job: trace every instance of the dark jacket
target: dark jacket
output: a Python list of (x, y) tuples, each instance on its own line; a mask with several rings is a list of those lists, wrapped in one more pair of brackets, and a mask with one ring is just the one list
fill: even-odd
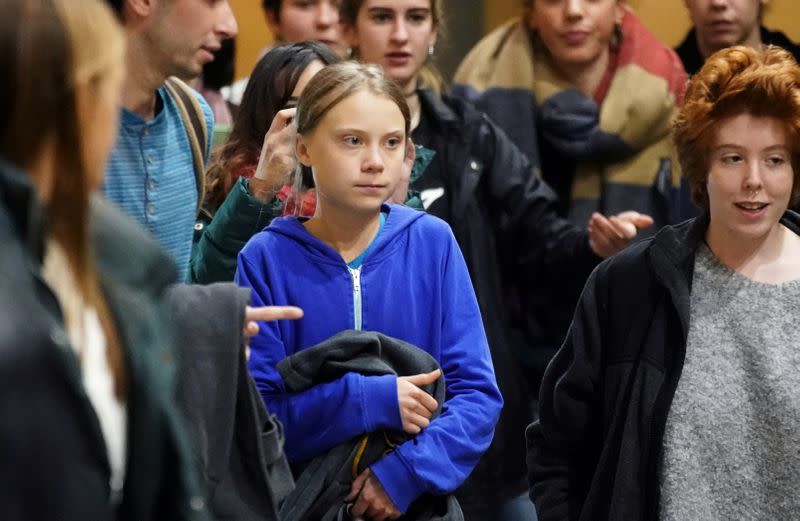
[[(440, 366), (430, 354), (408, 343), (374, 332), (349, 330), (342, 332), (319, 344), (290, 356), (279, 363), (278, 369), (288, 392), (303, 392), (316, 385), (337, 380), (349, 372), (368, 376), (394, 375), (403, 376), (432, 372)], [(380, 431), (370, 433), (339, 445), (303, 465), (294, 494), (290, 495), (281, 510), (281, 521), (299, 521), (311, 519), (325, 521), (345, 519), (346, 507), (342, 499), (349, 494), (352, 482), (358, 474), (380, 459), (395, 446), (409, 440), (410, 436), (401, 432)], [(451, 496), (437, 496), (423, 495), (415, 501), (401, 519), (423, 521), (464, 521), (458, 502)], [(445, 382), (443, 377), (423, 388), (441, 404), (445, 401)], [(433, 418), (438, 417), (442, 405), (434, 413)]]
[[(28, 177), (7, 163), (0, 162), (0, 273), (0, 484), (0, 501), (3, 519), (32, 521), (37, 519), (84, 520), (201, 520), (207, 517), (196, 474), (173, 401), (174, 363), (159, 295), (176, 275), (175, 268), (153, 239), (108, 204), (96, 200), (92, 210), (93, 238), (102, 287), (119, 332), (127, 366), (128, 462), (121, 506), (115, 511), (109, 501), (109, 464), (98, 418), (83, 388), (80, 365), (69, 342), (58, 302), (40, 275), (45, 233), (42, 211)], [(138, 280), (139, 286), (127, 285), (126, 280)]]
[[(593, 273), (585, 287), (568, 338), (546, 371), (540, 394), (540, 419), (527, 429), (530, 493), (541, 521), (564, 520), (658, 520), (659, 476), (665, 425), (684, 362), (688, 330), (690, 297), (695, 254), (708, 226), (708, 213), (695, 219), (660, 231), (656, 236), (631, 247), (601, 264)], [(796, 233), (800, 233), (800, 215), (787, 211), (781, 222)]]
[[(203, 286), (173, 285), (168, 294), (169, 308), (176, 334), (175, 342), (180, 372), (178, 376), (177, 401), (187, 420), (187, 428), (194, 443), (198, 466), (203, 468), (209, 508), (217, 519), (235, 519), (239, 521), (277, 521), (279, 505), (293, 488), (294, 482), (283, 451), (283, 430), (278, 421), (267, 412), (253, 381), (248, 372), (245, 358), (243, 330), (245, 308), (250, 302), (250, 291), (228, 283)], [(207, 319), (198, 319), (197, 310), (201, 310)]]
[(477, 297), (492, 355), (497, 381), (505, 402), (492, 444), (471, 476), (457, 494), (468, 519), (471, 512), (490, 513), (497, 502), (520, 494), (525, 490), (524, 427), (530, 420), (530, 397), (526, 390), (526, 382), (518, 360), (512, 351), (512, 303), (508, 297), (520, 272), (527, 277), (565, 278), (565, 295), (571, 280), (576, 287), (572, 302), (576, 300), (583, 282), (599, 259), (590, 250), (586, 231), (578, 229), (556, 215), (556, 197), (552, 190), (535, 175), (530, 162), (495, 124), (466, 101), (446, 95), (440, 98), (430, 90), (421, 89), (422, 117), (432, 130), (430, 141), (418, 143), (437, 152), (424, 175), (444, 177), (449, 198), (450, 225), (464, 255)]
[[(688, 33), (684, 39), (675, 49), (686, 70), (689, 75), (694, 75), (701, 69), (705, 61), (699, 49), (697, 41), (696, 31), (693, 27)], [(762, 26), (760, 30), (761, 39), (764, 44), (779, 46), (793, 54), (796, 60), (800, 61), (800, 45), (793, 42), (783, 33), (779, 31), (771, 31)]]

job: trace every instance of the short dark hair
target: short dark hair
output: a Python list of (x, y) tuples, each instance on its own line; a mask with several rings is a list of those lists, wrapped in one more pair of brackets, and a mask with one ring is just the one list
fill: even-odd
[(262, 3), (263, 10), (273, 13), (277, 18), (280, 14), (282, 0), (263, 0)]

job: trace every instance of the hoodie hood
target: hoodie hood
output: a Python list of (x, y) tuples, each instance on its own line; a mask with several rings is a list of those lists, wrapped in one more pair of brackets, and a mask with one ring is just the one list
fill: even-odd
[[(405, 241), (395, 240), (415, 221), (427, 215), (421, 211), (415, 210), (402, 205), (390, 204), (383, 204), (380, 210), (386, 214), (386, 220), (381, 230), (364, 260), (364, 265), (380, 261), (402, 246)], [(299, 244), (310, 255), (323, 262), (340, 265), (344, 265), (344, 261), (335, 250), (308, 232), (303, 224), (309, 218), (289, 216), (274, 220), (262, 233), (272, 233), (282, 235)]]

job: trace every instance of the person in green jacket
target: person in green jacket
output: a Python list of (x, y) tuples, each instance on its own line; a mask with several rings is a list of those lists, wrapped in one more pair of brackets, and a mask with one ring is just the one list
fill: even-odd
[(288, 190), (284, 189), (297, 169), (294, 154), (294, 132), (291, 122), (295, 112), (294, 103), (311, 77), (328, 64), (339, 61), (339, 56), (322, 44), (308, 42), (276, 47), (259, 60), (247, 86), (229, 139), (216, 155), (207, 171), (206, 183), (207, 193), (204, 205), (205, 217), (196, 224), (195, 244), (190, 265), (189, 282), (205, 284), (233, 280), (238, 253), (251, 236), (262, 229), (285, 210)]

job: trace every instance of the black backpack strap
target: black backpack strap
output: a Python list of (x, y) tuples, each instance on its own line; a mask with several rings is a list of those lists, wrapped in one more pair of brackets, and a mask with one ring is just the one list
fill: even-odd
[(191, 88), (181, 80), (173, 76), (166, 80), (165, 86), (178, 107), (191, 147), (197, 187), (198, 199), (198, 213), (203, 202), (205, 195), (205, 156), (209, 137), (207, 130), (205, 115)]

